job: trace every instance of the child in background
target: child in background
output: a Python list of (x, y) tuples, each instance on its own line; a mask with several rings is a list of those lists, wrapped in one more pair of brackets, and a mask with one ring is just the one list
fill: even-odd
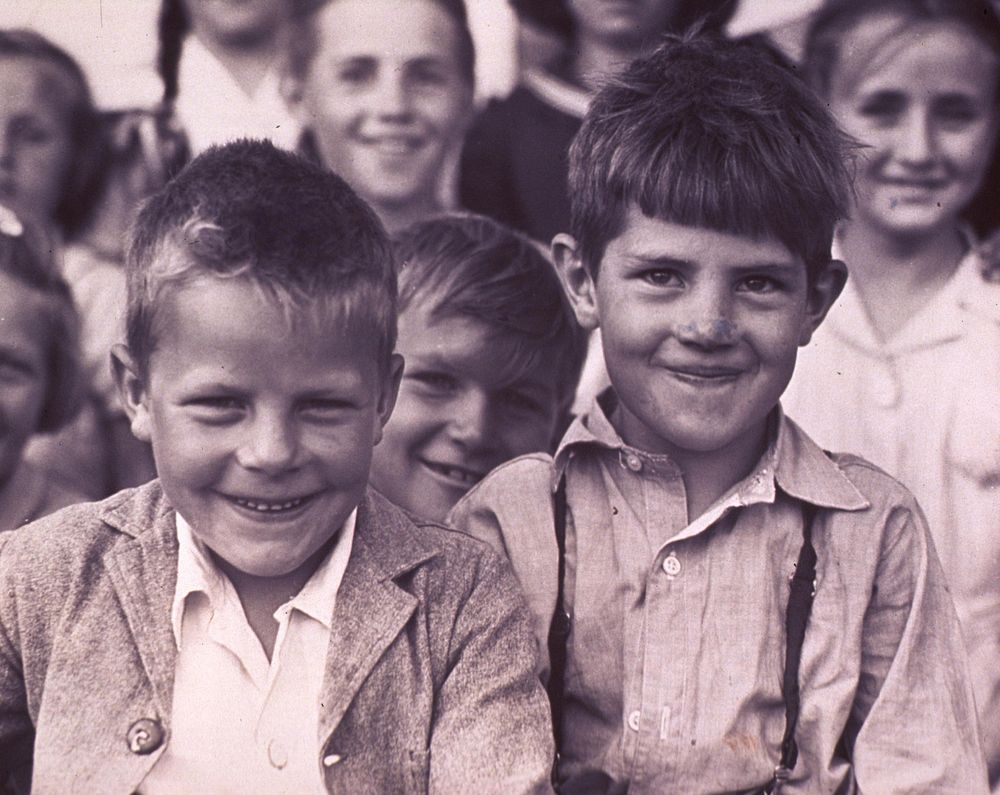
[(397, 349), (407, 361), (395, 410), (373, 458), (372, 483), (387, 497), (417, 515), (441, 521), (461, 496), (500, 463), (529, 452), (551, 450), (565, 426), (566, 413), (575, 388), (582, 357), (582, 336), (552, 266), (528, 239), (482, 216), (454, 214), (415, 223), (397, 236), (393, 244), (400, 267), (399, 334)]
[(783, 414), (777, 402), (793, 371), (798, 346), (806, 344), (844, 284), (846, 270), (829, 255), (835, 225), (849, 210), (848, 143), (816, 96), (775, 56), (756, 46), (708, 37), (668, 37), (656, 52), (636, 62), (596, 96), (571, 151), (572, 231), (555, 239), (554, 255), (581, 325), (601, 328), (612, 389), (568, 430), (554, 457), (535, 453), (501, 466), (457, 503), (450, 520), (507, 553), (533, 607), (559, 738), (557, 781), (561, 792), (704, 793), (788, 790), (804, 792), (985, 792), (986, 778), (959, 624), (920, 509), (905, 488), (859, 457), (826, 454)]
[(73, 418), (79, 407), (83, 384), (79, 363), (78, 322), (68, 286), (39, 257), (39, 241), (29, 242), (32, 233), (10, 209), (0, 204), (0, 532), (8, 531), (86, 498), (58, 485), (22, 458), (23, 447), (32, 433), (56, 431)]
[(159, 47), (157, 66), (164, 85), (163, 103), (174, 110), (177, 124), (185, 132), (191, 155), (198, 154), (210, 145), (245, 137), (266, 138), (285, 148), (293, 148), (297, 143), (299, 131), (280, 91), (282, 46), (290, 19), (305, 0), (251, 0), (237, 3), (214, 0), (163, 0), (158, 21)]
[(783, 404), (826, 449), (847, 450), (863, 455), (901, 480), (916, 495), (925, 514), (964, 628), (994, 790), (1000, 791), (1000, 413), (1000, 287), (995, 278), (998, 261), (983, 256), (962, 216), (980, 188), (994, 152), (1000, 120), (1000, 23), (989, 8), (973, 0), (885, 0), (875, 5), (859, 0), (831, 2), (811, 25), (804, 68), (845, 131), (867, 146), (857, 179), (856, 203), (849, 220), (839, 228), (833, 248), (851, 269), (851, 280), (824, 325), (804, 352)]
[(522, 83), (508, 98), (491, 102), (476, 119), (467, 136), (461, 158), (459, 199), (464, 208), (483, 213), (548, 244), (555, 234), (569, 228), (569, 201), (566, 184), (568, 149), (594, 91), (604, 78), (619, 71), (631, 60), (654, 45), (664, 30), (680, 30), (704, 16), (710, 29), (720, 29), (736, 5), (730, 0), (639, 0), (627, 3), (602, 0), (560, 0), (563, 15), (546, 2), (536, 7), (536, 0), (515, 0), (517, 13), (552, 24), (570, 21), (570, 38), (561, 57), (544, 69), (528, 69)]
[(511, 571), (487, 546), (439, 525), (415, 521), (367, 488), (371, 453), (393, 408), (403, 362), (394, 352), (396, 280), (392, 248), (376, 216), (339, 177), (267, 142), (244, 141), (206, 151), (144, 206), (129, 252), (128, 344), (115, 349), (116, 374), (135, 434), (152, 444), (160, 479), (97, 504), (78, 505), (0, 539), (0, 783), (13, 776), (42, 792), (160, 793), (193, 792), (471, 792), (528, 793), (547, 790), (552, 753), (547, 702), (534, 672), (535, 648), (526, 607)]
[(73, 294), (81, 322), (82, 363), (89, 387), (89, 399), (84, 411), (58, 434), (39, 437), (30, 444), (26, 456), (54, 477), (93, 497), (105, 496), (117, 480), (116, 472), (140, 482), (144, 474), (152, 474), (147, 450), (128, 435), (128, 426), (116, 395), (110, 372), (110, 348), (122, 338), (125, 290), (124, 273), (110, 258), (89, 243), (90, 230), (105, 187), (102, 173), (108, 164), (107, 145), (85, 78), (77, 63), (66, 53), (38, 34), (27, 30), (0, 30), (0, 130), (4, 151), (0, 163), (0, 199), (20, 217), (42, 227), (44, 236), (56, 240), (54, 257)]
[(307, 145), (323, 164), (340, 174), (374, 208), (391, 233), (442, 210), (440, 183), (447, 154), (460, 144), (471, 109), (474, 85), (474, 49), (463, 0), (327, 0), (312, 14), (296, 22), (290, 39), (288, 96), (309, 136)]

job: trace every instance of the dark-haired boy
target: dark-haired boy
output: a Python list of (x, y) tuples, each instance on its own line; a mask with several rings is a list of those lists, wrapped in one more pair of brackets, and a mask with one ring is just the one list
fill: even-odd
[(986, 792), (986, 779), (961, 639), (954, 610), (920, 510), (904, 487), (858, 457), (826, 454), (781, 413), (778, 400), (794, 368), (797, 347), (806, 343), (844, 284), (845, 268), (829, 256), (834, 225), (848, 207), (845, 141), (818, 100), (773, 56), (752, 46), (706, 38), (670, 38), (596, 97), (571, 152), (572, 236), (557, 236), (553, 249), (579, 320), (587, 328), (600, 327), (612, 388), (567, 433), (553, 458), (536, 454), (506, 464), (472, 490), (453, 512), (452, 521), (506, 551), (527, 593), (540, 640), (551, 652), (545, 670), (557, 715), (558, 783), (562, 792), (747, 792), (767, 787), (802, 792)]
[(205, 792), (545, 792), (551, 753), (548, 708), (533, 669), (534, 647), (528, 615), (512, 574), (486, 546), (440, 526), (415, 522), (366, 487), (372, 451), (392, 410), (403, 364), (394, 347), (396, 282), (392, 250), (376, 215), (335, 175), (263, 142), (241, 142), (207, 151), (146, 205), (137, 222), (129, 256), (128, 345), (115, 349), (116, 374), (135, 435), (152, 444), (160, 480), (101, 502), (70, 509), (0, 540), (0, 782), (30, 780), (33, 792)]
[(393, 239), (399, 267), (399, 350), (407, 362), (393, 416), (374, 454), (371, 483), (395, 503), (418, 515), (440, 521), (461, 497), (497, 465), (525, 453), (552, 450), (563, 428), (580, 370), (584, 339), (551, 264), (529, 239), (483, 216), (450, 213), (411, 225)]

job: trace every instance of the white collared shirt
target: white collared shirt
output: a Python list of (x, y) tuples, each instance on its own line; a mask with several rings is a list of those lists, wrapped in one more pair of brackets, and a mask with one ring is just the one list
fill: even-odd
[(179, 93), (174, 105), (177, 116), (187, 136), (192, 156), (199, 154), (212, 144), (221, 144), (243, 137), (268, 139), (281, 148), (294, 149), (299, 137), (299, 127), (281, 95), (278, 71), (275, 67), (266, 72), (252, 97), (247, 95), (228, 71), (194, 35), (186, 37), (178, 70)]
[(334, 547), (299, 593), (273, 613), (279, 628), (270, 663), (248, 622), (234, 586), (215, 564), (186, 521), (177, 514), (178, 576), (170, 619), (178, 649), (168, 747), (141, 786), (142, 795), (197, 792), (224, 793), (315, 793), (326, 792), (318, 760), (319, 701), (336, 596), (350, 556), (357, 514), (356, 508), (346, 519)]

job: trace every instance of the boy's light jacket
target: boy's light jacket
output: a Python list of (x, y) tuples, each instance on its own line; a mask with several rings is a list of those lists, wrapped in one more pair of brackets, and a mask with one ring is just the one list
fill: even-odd
[[(371, 490), (359, 507), (353, 551), (336, 600), (323, 689), (317, 762), (332, 793), (488, 792), (505, 793), (547, 791), (552, 750), (548, 703), (535, 674), (535, 645), (523, 597), (508, 567), (483, 544), (436, 525), (418, 524)], [(177, 570), (175, 515), (155, 482), (97, 503), (74, 506), (16, 532), (0, 535), (0, 792), (11, 774), (23, 785), (29, 775), (34, 744), (33, 793), (133, 793), (161, 754), (163, 745), (146, 741), (151, 721), (168, 744), (176, 650), (169, 617)]]
[(449, 519), (506, 554), (524, 588), (543, 650), (557, 596), (557, 549), (553, 526), (553, 490), (564, 472), (567, 486), (566, 603), (572, 616), (559, 774), (565, 792), (650, 794), (747, 792), (770, 781), (786, 721), (782, 697), (788, 581), (802, 543), (803, 501), (817, 506), (811, 528), (818, 558), (816, 595), (802, 650), (798, 762), (781, 793), (986, 793), (986, 776), (964, 650), (955, 611), (922, 516), (911, 495), (888, 475), (853, 455), (827, 455), (778, 410), (774, 416), (772, 447), (754, 472), (704, 521), (688, 522), (683, 479), (673, 460), (628, 446), (612, 427), (604, 397), (566, 432), (554, 458), (538, 453), (499, 466), (459, 502)]

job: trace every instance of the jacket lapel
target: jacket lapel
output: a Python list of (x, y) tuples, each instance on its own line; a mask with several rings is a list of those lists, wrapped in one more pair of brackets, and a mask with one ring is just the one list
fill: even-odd
[(319, 731), (321, 747), (325, 745), (378, 661), (406, 625), (418, 605), (418, 599), (395, 584), (394, 579), (435, 555), (435, 550), (427, 546), (416, 528), (403, 513), (369, 490), (359, 509), (351, 557), (337, 596), (322, 692)]
[(170, 620), (177, 573), (177, 543), (174, 511), (169, 507), (158, 485), (154, 483), (131, 494), (128, 499), (109, 508), (102, 517), (105, 522), (121, 531), (123, 536), (104, 558), (108, 573), (135, 641), (135, 645), (163, 716), (169, 719), (173, 693), (174, 673), (177, 651)]

